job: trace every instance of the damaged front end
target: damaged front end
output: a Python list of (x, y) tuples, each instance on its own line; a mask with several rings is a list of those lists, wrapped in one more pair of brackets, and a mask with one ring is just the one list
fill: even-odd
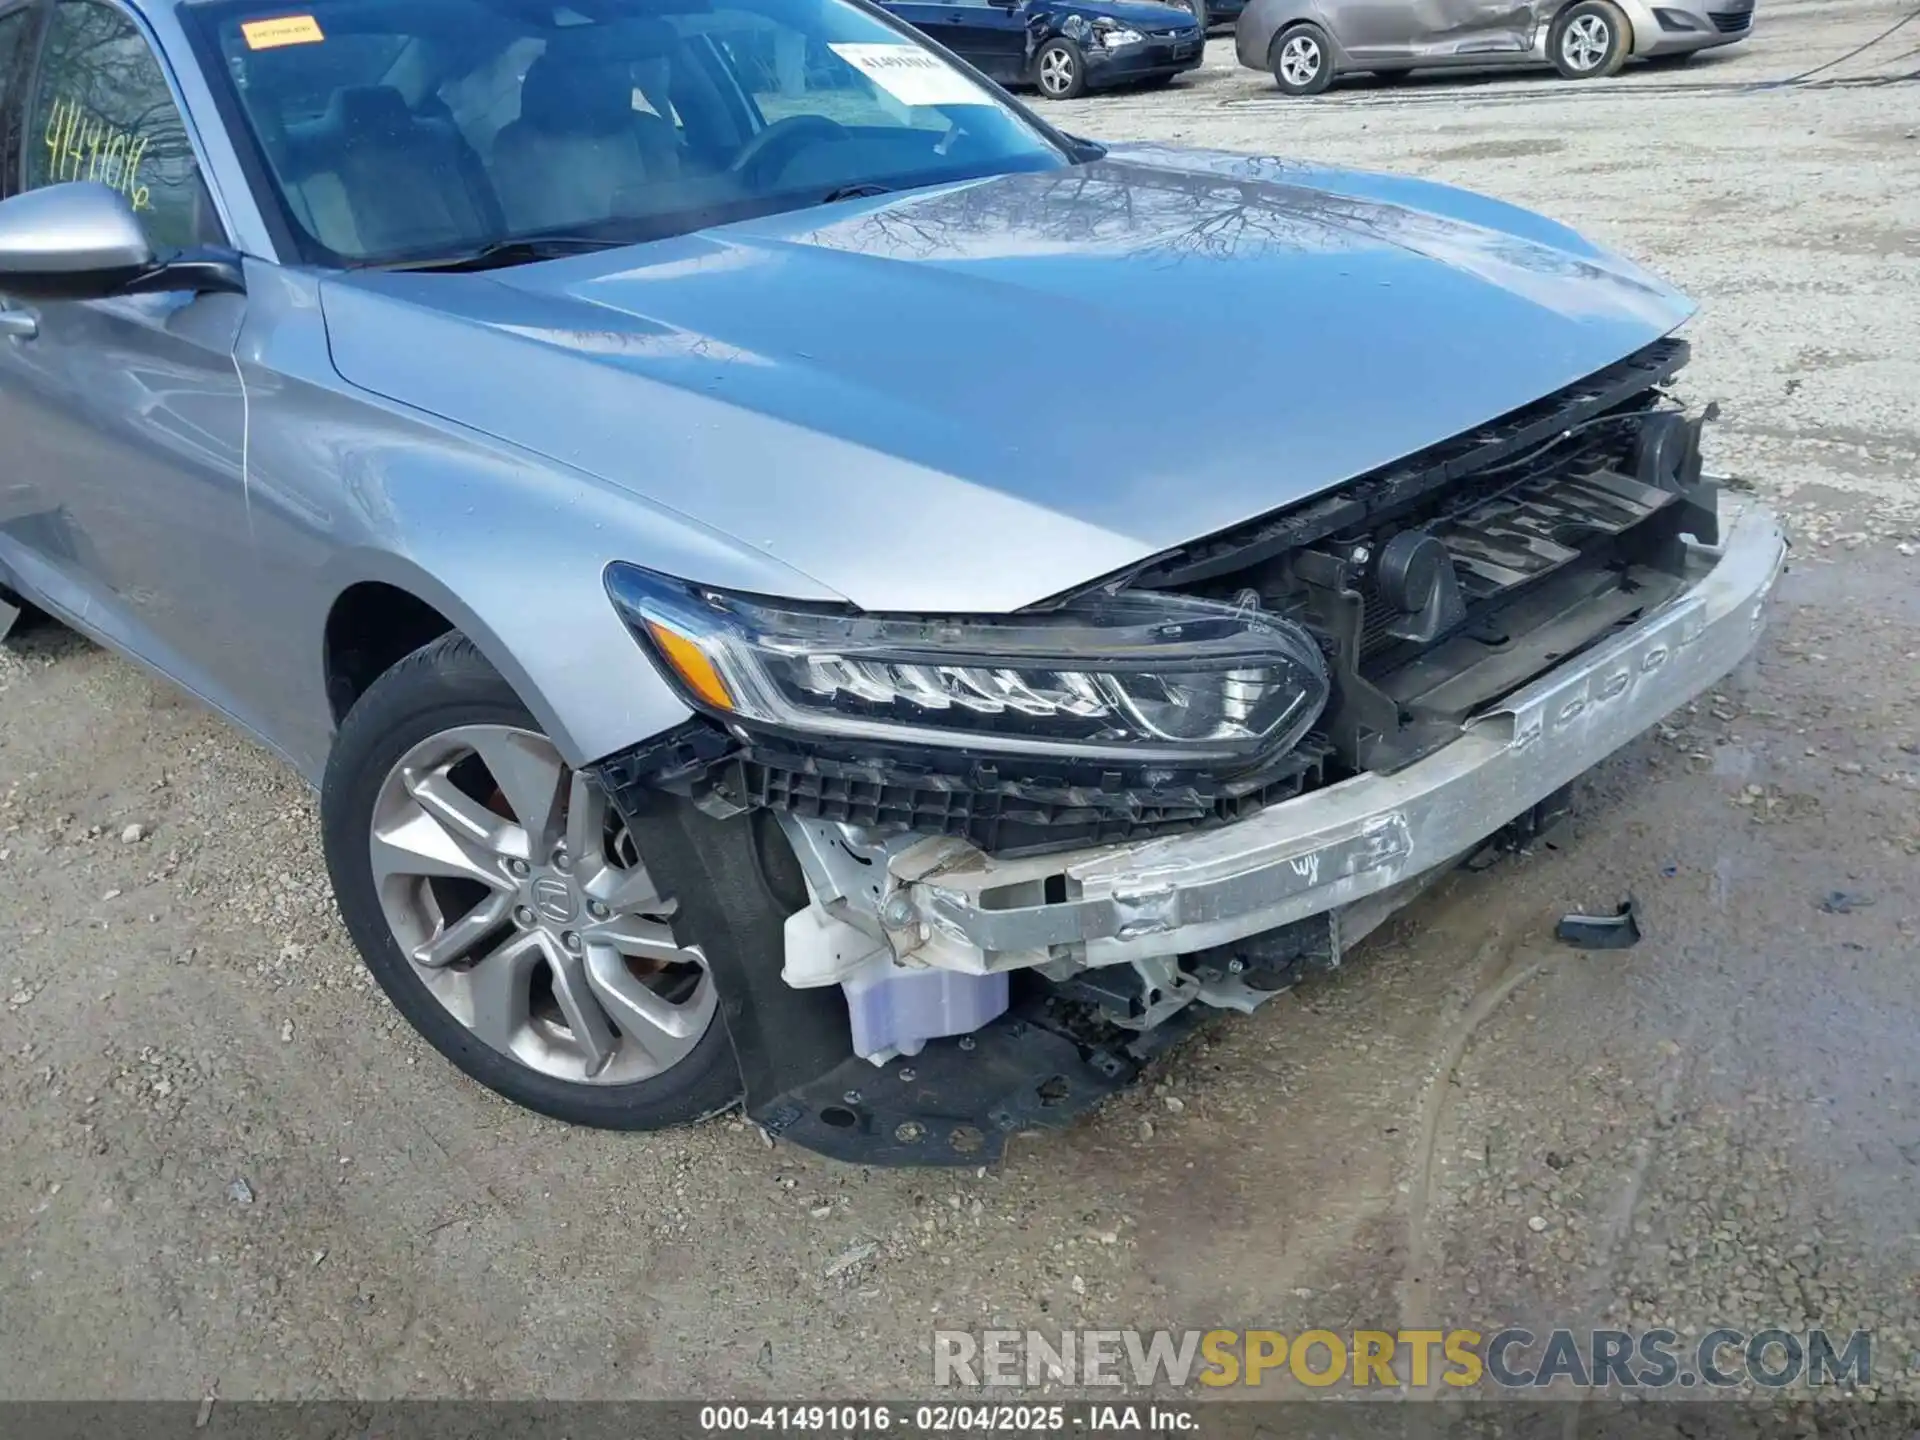
[(762, 1012), (791, 1008), (792, 1031), (767, 1014), (740, 1017), (787, 1057), (744, 1059), (750, 1112), (770, 1129), (843, 1159), (970, 1164), (995, 1156), (1010, 1132), (1064, 1122), (1124, 1083), (1210, 1009), (1251, 1010), (1310, 971), (1339, 965), (1344, 948), (1501, 827), (1538, 821), (1574, 778), (1727, 672), (1752, 645), (1785, 550), (1778, 527), (1761, 511), (1726, 514), (1700, 467), (1700, 425), (1664, 395), (1687, 350), (1669, 338), (1535, 404), (1304, 502), (993, 625), (760, 609), (761, 602), (610, 576), (610, 591), (704, 717), (600, 765), (601, 778), (624, 809), (662, 792), (687, 798), (708, 816), (776, 819), (805, 879), (805, 900), (787, 920), (779, 973), (735, 980)]

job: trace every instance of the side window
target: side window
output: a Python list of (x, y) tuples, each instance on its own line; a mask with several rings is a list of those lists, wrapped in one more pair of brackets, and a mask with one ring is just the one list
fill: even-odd
[(26, 7), (17, 7), (0, 16), (0, 199), (15, 192), (19, 172), (18, 134), (20, 130), (21, 73), (27, 60), (33, 19), (32, 11)]
[(22, 138), (27, 189), (76, 180), (98, 180), (115, 187), (128, 198), (156, 249), (186, 247), (215, 238), (192, 148), (158, 62), (140, 31), (122, 13), (94, 0), (62, 0), (52, 11)]

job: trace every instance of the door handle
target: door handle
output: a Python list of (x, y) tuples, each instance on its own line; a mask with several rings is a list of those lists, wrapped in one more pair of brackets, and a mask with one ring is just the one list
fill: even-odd
[(0, 310), (0, 335), (18, 339), (32, 339), (38, 334), (37, 318), (32, 312), (19, 310)]

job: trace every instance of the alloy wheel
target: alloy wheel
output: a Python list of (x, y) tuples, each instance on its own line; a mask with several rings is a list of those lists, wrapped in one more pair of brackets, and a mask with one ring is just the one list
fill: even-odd
[(1322, 51), (1317, 41), (1311, 35), (1297, 34), (1287, 39), (1282, 45), (1279, 64), (1283, 78), (1290, 84), (1303, 87), (1310, 84), (1318, 72), (1322, 63)]
[(1075, 79), (1075, 62), (1072, 53), (1064, 48), (1054, 48), (1041, 57), (1039, 72), (1039, 82), (1042, 89), (1051, 96), (1058, 97), (1068, 94), (1073, 87)]
[(674, 904), (659, 894), (627, 830), (596, 783), (565, 765), (548, 739), (532, 730), (476, 724), (440, 732), (412, 747), (387, 774), (376, 802), (369, 837), (373, 876), (383, 914), (402, 952), (433, 999), (485, 1044), (550, 1077), (589, 1084), (625, 1084), (662, 1074), (690, 1054), (713, 1020), (717, 993), (701, 951), (678, 943), (671, 926)]
[(1603, 65), (1612, 43), (1612, 32), (1604, 17), (1593, 14), (1576, 16), (1566, 28), (1561, 40), (1561, 53), (1568, 67), (1577, 72), (1590, 72)]

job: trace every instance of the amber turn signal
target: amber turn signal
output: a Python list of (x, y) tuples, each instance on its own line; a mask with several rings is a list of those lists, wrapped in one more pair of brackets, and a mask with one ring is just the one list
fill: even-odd
[(647, 629), (659, 649), (681, 680), (696, 697), (716, 709), (730, 711), (736, 707), (725, 683), (704, 651), (694, 642), (653, 620), (647, 620)]

